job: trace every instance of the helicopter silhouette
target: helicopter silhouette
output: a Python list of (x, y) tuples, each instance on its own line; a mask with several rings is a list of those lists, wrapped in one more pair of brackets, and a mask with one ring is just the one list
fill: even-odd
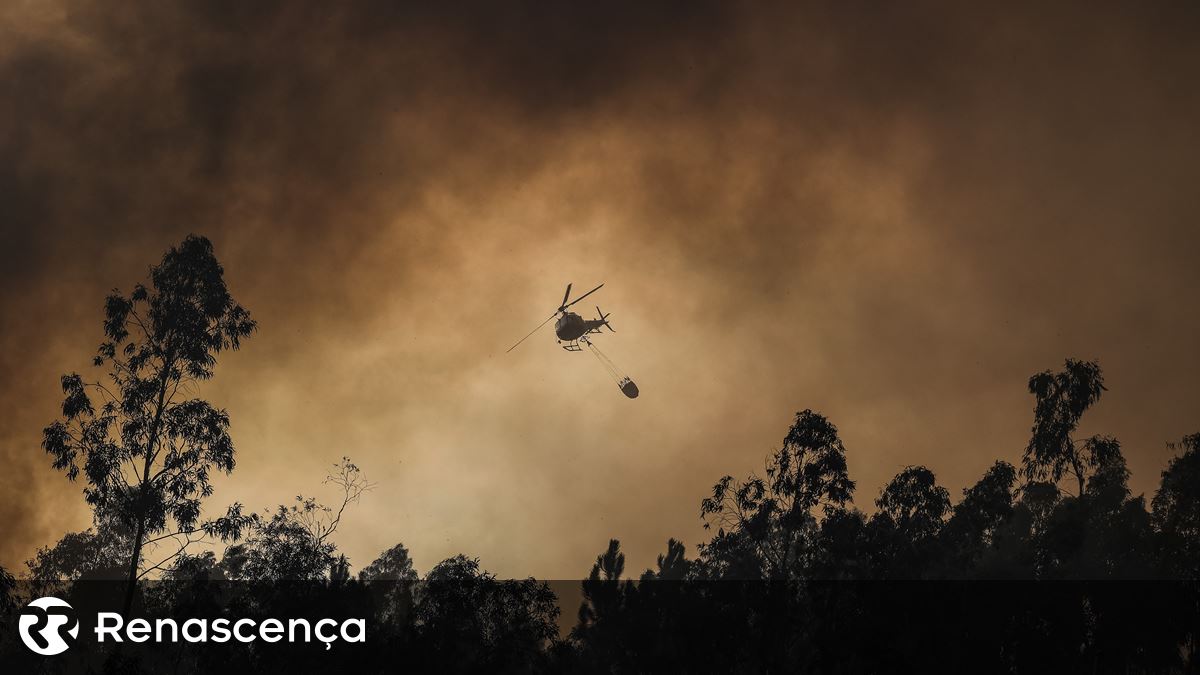
[(591, 342), (587, 336), (600, 333), (600, 328), (607, 328), (611, 332), (616, 332), (607, 320), (609, 315), (596, 306), (598, 319), (585, 319), (578, 314), (568, 311), (569, 308), (603, 287), (603, 283), (572, 301), (569, 301), (572, 285), (569, 283), (560, 306), (543, 322), (506, 351), (510, 352), (556, 317), (555, 332), (561, 347), (568, 352), (577, 352), (582, 351), (581, 343), (589, 348), (601, 364), (617, 381), (618, 388), (629, 398), (637, 398), (639, 391), (637, 385), (627, 376), (623, 376), (619, 368)]
[(579, 344), (580, 339), (589, 334), (599, 333), (601, 327), (607, 327), (611, 333), (615, 331), (606, 319), (611, 314), (604, 314), (597, 305), (596, 308), (599, 318), (591, 320), (584, 319), (577, 313), (565, 311), (570, 307), (579, 302), (604, 286), (603, 283), (573, 301), (568, 302), (572, 286), (569, 282), (562, 303), (554, 312), (536, 328), (507, 350), (506, 353), (510, 352), (548, 322), (556, 317), (555, 332), (559, 342), (566, 351), (581, 351)]

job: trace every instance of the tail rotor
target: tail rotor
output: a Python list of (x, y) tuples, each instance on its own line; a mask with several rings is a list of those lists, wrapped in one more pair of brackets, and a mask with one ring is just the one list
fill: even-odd
[(596, 309), (599, 316), (599, 320), (603, 323), (604, 326), (608, 328), (611, 332), (615, 333), (615, 330), (611, 326), (607, 320), (607, 319), (610, 314), (603, 313), (601, 309), (596, 305)]

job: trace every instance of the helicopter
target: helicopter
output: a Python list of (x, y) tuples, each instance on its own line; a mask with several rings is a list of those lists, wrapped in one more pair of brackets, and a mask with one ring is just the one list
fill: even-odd
[(555, 332), (560, 344), (567, 342), (562, 348), (568, 351), (582, 351), (578, 340), (588, 334), (599, 333), (601, 327), (606, 327), (612, 332), (616, 332), (607, 321), (608, 314), (604, 314), (597, 305), (598, 319), (588, 320), (573, 312), (565, 311), (570, 307), (579, 302), (604, 286), (603, 283), (573, 301), (568, 302), (572, 286), (569, 282), (561, 305), (541, 324), (511, 347), (506, 352), (510, 352), (552, 319), (559, 317), (555, 324)]
[(626, 396), (632, 399), (638, 397), (639, 389), (627, 375), (623, 377), (615, 364), (596, 348), (588, 336), (601, 333), (601, 328), (606, 328), (611, 332), (616, 333), (608, 321), (610, 314), (606, 314), (596, 305), (597, 319), (585, 319), (578, 314), (566, 310), (604, 286), (603, 283), (574, 300), (570, 300), (572, 284), (568, 283), (562, 301), (557, 309), (537, 327), (507, 350), (506, 354), (510, 352), (552, 320), (558, 317), (554, 327), (558, 342), (567, 352), (577, 352), (582, 351), (581, 343), (589, 348), (601, 363), (617, 380), (617, 385)]

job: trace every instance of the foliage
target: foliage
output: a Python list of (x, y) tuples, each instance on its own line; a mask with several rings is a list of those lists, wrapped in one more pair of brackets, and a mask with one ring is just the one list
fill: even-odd
[(459, 555), (441, 562), (430, 571), (420, 588), (415, 619), (416, 634), (446, 668), (461, 672), (509, 672), (537, 659), (556, 637), (558, 609), (556, 597), (547, 584), (532, 579), (518, 580), (501, 580), (480, 568), (477, 559)]
[(1162, 472), (1161, 486), (1152, 502), (1154, 524), (1161, 534), (1161, 550), (1159, 554), (1171, 567), (1174, 573), (1187, 578), (1200, 578), (1200, 433), (1186, 436), (1180, 444), (1184, 451), (1180, 456), (1171, 460), (1166, 470)]
[[(190, 235), (177, 247), (172, 247), (150, 271), (150, 285), (137, 284), (128, 296), (115, 291), (105, 301), (104, 335), (93, 365), (108, 368), (104, 377), (93, 381), (74, 373), (62, 376), (62, 418), (44, 429), (43, 448), (72, 482), (82, 474), (87, 482), (83, 493), (98, 517), (131, 534), (127, 556), (131, 600), (134, 580), (166, 565), (196, 540), (208, 537), (236, 539), (247, 521), (235, 504), (224, 517), (201, 521), (201, 502), (212, 494), (212, 473), (231, 473), (236, 462), (227, 413), (200, 399), (187, 397), (198, 382), (213, 378), (218, 353), (238, 347), (257, 327), (247, 311), (231, 297), (209, 240)], [(149, 565), (143, 561), (144, 547), (161, 543), (172, 547), (166, 557)]]
[(1062, 372), (1045, 371), (1035, 375), (1029, 381), (1029, 390), (1036, 398), (1034, 420), (1031, 436), (1023, 457), (1023, 473), (1028, 480), (1048, 479), (1056, 483), (1069, 472), (1077, 479), (1079, 495), (1083, 493), (1087, 469), (1103, 462), (1106, 454), (1111, 450), (1111, 438), (1097, 436), (1080, 442), (1072, 438), (1085, 411), (1097, 402), (1106, 389), (1098, 363), (1068, 359)]
[(96, 529), (67, 533), (53, 546), (40, 548), (32, 559), (25, 561), (29, 573), (27, 580), (30, 594), (35, 597), (59, 594), (75, 582), (120, 579), (127, 573), (129, 536), (115, 527), (100, 524)]
[(416, 581), (418, 577), (408, 550), (401, 542), (383, 553), (369, 565), (361, 570), (358, 576), (361, 581)]
[(327, 506), (314, 498), (298, 495), (290, 506), (280, 505), (272, 512), (251, 519), (245, 540), (227, 548), (223, 564), (230, 579), (254, 581), (287, 580), (322, 580), (337, 567), (344, 575), (348, 574), (348, 566), (338, 561), (331, 537), (337, 530), (348, 506), (357, 503), (373, 486), (349, 458), (343, 457), (322, 482), (338, 487), (341, 497), (336, 507)]
[(842, 508), (851, 501), (855, 485), (848, 477), (845, 450), (834, 425), (821, 415), (805, 409), (796, 415), (780, 449), (769, 457), (763, 478), (753, 474), (743, 483), (725, 475), (714, 487), (712, 495), (702, 501), (701, 510), (706, 529), (716, 522), (719, 529), (713, 540), (702, 548), (703, 563), (717, 575), (784, 578), (791, 574), (815, 525), (818, 508), (826, 513)]

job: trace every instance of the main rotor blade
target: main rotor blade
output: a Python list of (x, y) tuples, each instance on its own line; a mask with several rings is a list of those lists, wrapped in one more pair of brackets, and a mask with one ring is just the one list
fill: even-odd
[(552, 319), (557, 316), (558, 312), (551, 315), (537, 327), (511, 347), (504, 353), (509, 353), (525, 340), (536, 332)]
[(568, 283), (564, 297), (560, 304), (560, 308), (564, 308), (569, 305), (566, 304), (568, 300), (572, 285), (571, 283)]
[(604, 284), (600, 284), (600, 285), (576, 299), (569, 304), (564, 306), (564, 309), (573, 305), (587, 297), (589, 295), (600, 289)]

